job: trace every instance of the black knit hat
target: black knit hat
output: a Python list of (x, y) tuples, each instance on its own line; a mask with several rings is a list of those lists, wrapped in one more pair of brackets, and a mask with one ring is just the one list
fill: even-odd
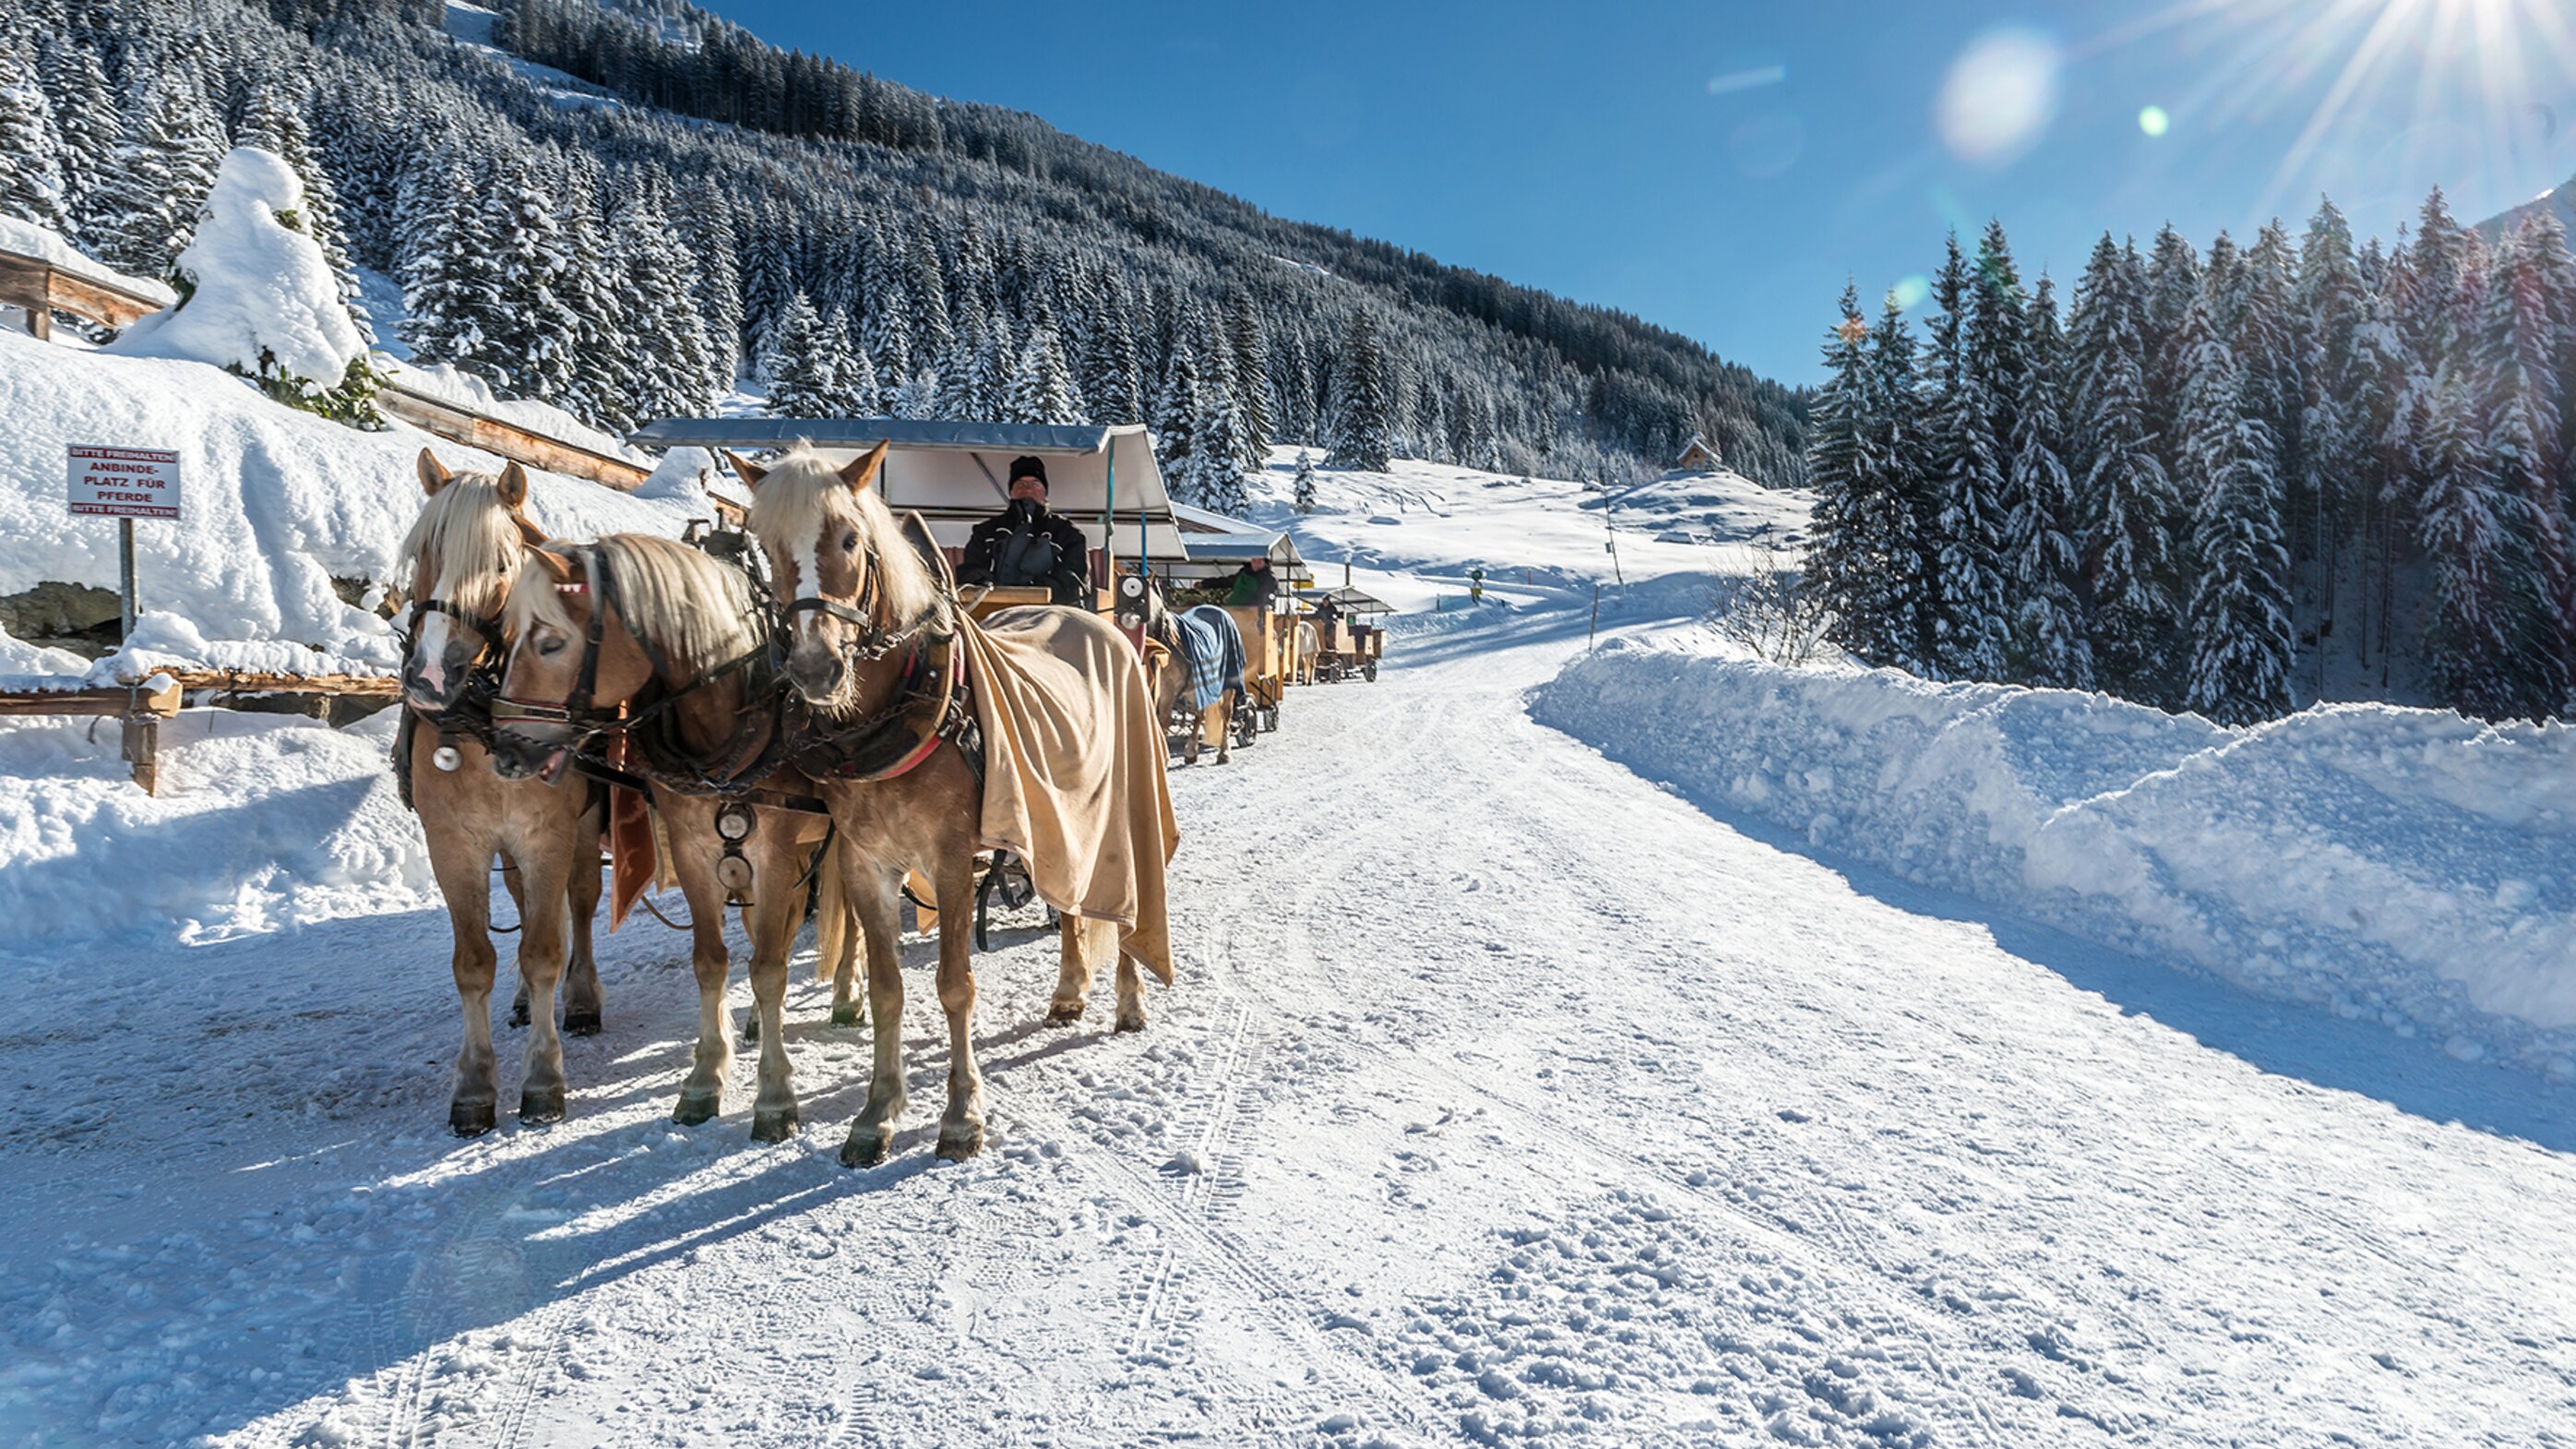
[(1040, 458), (1033, 456), (1020, 456), (1011, 462), (1006, 478), (1006, 482), (1015, 483), (1023, 477), (1033, 477), (1043, 485), (1050, 487), (1043, 462)]

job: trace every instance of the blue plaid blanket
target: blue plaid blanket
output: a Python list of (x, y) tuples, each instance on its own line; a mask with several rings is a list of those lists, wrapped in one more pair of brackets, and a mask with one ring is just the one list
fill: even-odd
[(1190, 670), (1192, 709), (1207, 710), (1229, 691), (1240, 691), (1245, 662), (1243, 643), (1233, 619), (1221, 608), (1204, 604), (1173, 617)]

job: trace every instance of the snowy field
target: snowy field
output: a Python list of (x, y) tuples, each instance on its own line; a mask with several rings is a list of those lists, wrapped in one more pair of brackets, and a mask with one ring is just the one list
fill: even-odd
[[(696, 1028), (683, 939), (641, 913), (601, 946), (607, 1030), (567, 1044), (571, 1117), (460, 1142), (443, 1125), (457, 1027), (444, 916), (381, 761), (391, 727), (191, 710), (163, 732), (163, 795), (145, 798), (84, 720), (0, 727), (0, 961), (17, 1006), (0, 1043), (0, 1211), (0, 1446), (1524, 1444), (2576, 1445), (2576, 1195), (2566, 729), (2482, 732), (2418, 710), (2333, 710), (2242, 733), (2072, 695), (1925, 686), (1843, 669), (1789, 673), (1724, 658), (1694, 621), (1710, 573), (1797, 535), (1805, 502), (1717, 474), (1615, 495), (1425, 464), (1319, 477), (1320, 511), (1293, 517), (1284, 452), (1257, 490), (1316, 565), (1406, 607), (1383, 679), (1292, 692), (1281, 730), (1222, 766), (1176, 770), (1175, 987), (1150, 990), (1148, 1029), (1045, 1028), (1054, 940), (1028, 922), (978, 961), (990, 1148), (966, 1165), (933, 1162), (934, 1114), (916, 1110), (885, 1167), (846, 1172), (835, 1153), (866, 1080), (866, 1029), (836, 1028), (801, 956), (788, 1027), (808, 1134), (778, 1147), (749, 1143), (747, 1060), (724, 1117), (689, 1130), (668, 1121)], [(200, 513), (147, 548), (169, 658), (379, 642), (329, 580), (381, 569), (411, 512), (413, 434), (359, 435), (280, 410), (200, 365), (96, 356), (0, 338), (0, 387), (23, 421), (0, 455), (1, 584), (97, 575), (96, 541), (51, 521), (61, 443), (122, 419), (183, 439)], [(675, 526), (692, 504), (540, 479), (538, 512), (564, 530)], [(936, 1102), (944, 1063), (927, 970), (909, 971), (915, 1103)], [(0, 636), (0, 673), (76, 667)], [(1454, 607), (1481, 566), (1489, 604)]]
[[(864, 1083), (865, 1031), (828, 1027), (822, 989), (800, 978), (789, 1028), (810, 1132), (776, 1148), (750, 1144), (743, 1106), (695, 1130), (668, 1123), (695, 1018), (681, 939), (644, 917), (604, 944), (607, 1032), (568, 1044), (572, 1117), (458, 1143), (440, 1114), (455, 1030), (442, 918), (410, 895), (299, 928), (59, 945), (10, 961), (21, 1006), (0, 1057), (22, 1095), (0, 1142), (0, 1200), (21, 1229), (0, 1252), (0, 1423), (10, 1444), (1119, 1445), (1138, 1443), (2559, 1444), (2576, 1418), (2572, 1094), (2533, 1073), (2470, 1065), (2375, 1025), (2294, 1009), (1835, 858), (1751, 815), (1709, 814), (1527, 716), (1522, 700), (1582, 650), (1582, 618), (1535, 608), (1398, 638), (1384, 679), (1292, 694), (1283, 729), (1227, 766), (1176, 771), (1178, 986), (1152, 992), (1145, 1035), (1041, 1028), (1053, 946), (1031, 930), (979, 963), (992, 1148), (965, 1166), (934, 1165), (921, 1112), (882, 1169), (845, 1172), (833, 1154)], [(230, 830), (329, 815), (364, 831), (384, 792), (330, 761), (236, 810)], [(917, 1102), (937, 1100), (936, 1017), (912, 972)], [(230, 748), (175, 745), (176, 772)]]

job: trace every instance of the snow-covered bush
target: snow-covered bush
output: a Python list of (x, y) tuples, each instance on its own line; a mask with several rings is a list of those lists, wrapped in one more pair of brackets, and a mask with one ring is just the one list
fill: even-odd
[(252, 379), (278, 401), (358, 426), (380, 425), (372, 399), (378, 382), (370, 366), (364, 337), (342, 300), (327, 255), (306, 226), (302, 185), (284, 159), (254, 147), (237, 147), (224, 159), (194, 240), (177, 260), (184, 296), (176, 308), (142, 320), (110, 349), (123, 355), (177, 358), (211, 363)]

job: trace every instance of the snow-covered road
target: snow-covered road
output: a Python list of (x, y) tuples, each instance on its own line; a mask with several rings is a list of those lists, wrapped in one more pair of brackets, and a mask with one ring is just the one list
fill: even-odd
[[(1147, 1034), (1107, 1036), (1106, 986), (1081, 1029), (1044, 1030), (1053, 940), (1030, 930), (979, 963), (992, 1147), (962, 1167), (932, 1163), (935, 1111), (916, 1110), (887, 1167), (847, 1173), (833, 1155), (864, 1088), (865, 1030), (828, 1027), (821, 988), (799, 979), (790, 1024), (808, 1135), (778, 1148), (747, 1141), (748, 1060), (724, 1118), (691, 1130), (667, 1122), (695, 1019), (680, 940), (646, 919), (605, 943), (608, 1031), (568, 1045), (572, 1117), (460, 1144), (442, 1126), (454, 1017), (440, 916), (383, 916), (187, 949), (83, 952), (25, 974), (0, 1041), (0, 1221), (0, 1444), (894, 1445), (1537, 1441), (1613, 1444), (2572, 1444), (2576, 1429), (2576, 1092), (2107, 952), (1717, 819), (1526, 717), (1521, 698), (1583, 644), (1581, 620), (1543, 616), (1397, 642), (1384, 680), (1293, 693), (1284, 729), (1227, 765), (1177, 771), (1179, 985), (1150, 993)], [(916, 1104), (938, 1101), (939, 1030), (925, 972), (911, 978)]]

